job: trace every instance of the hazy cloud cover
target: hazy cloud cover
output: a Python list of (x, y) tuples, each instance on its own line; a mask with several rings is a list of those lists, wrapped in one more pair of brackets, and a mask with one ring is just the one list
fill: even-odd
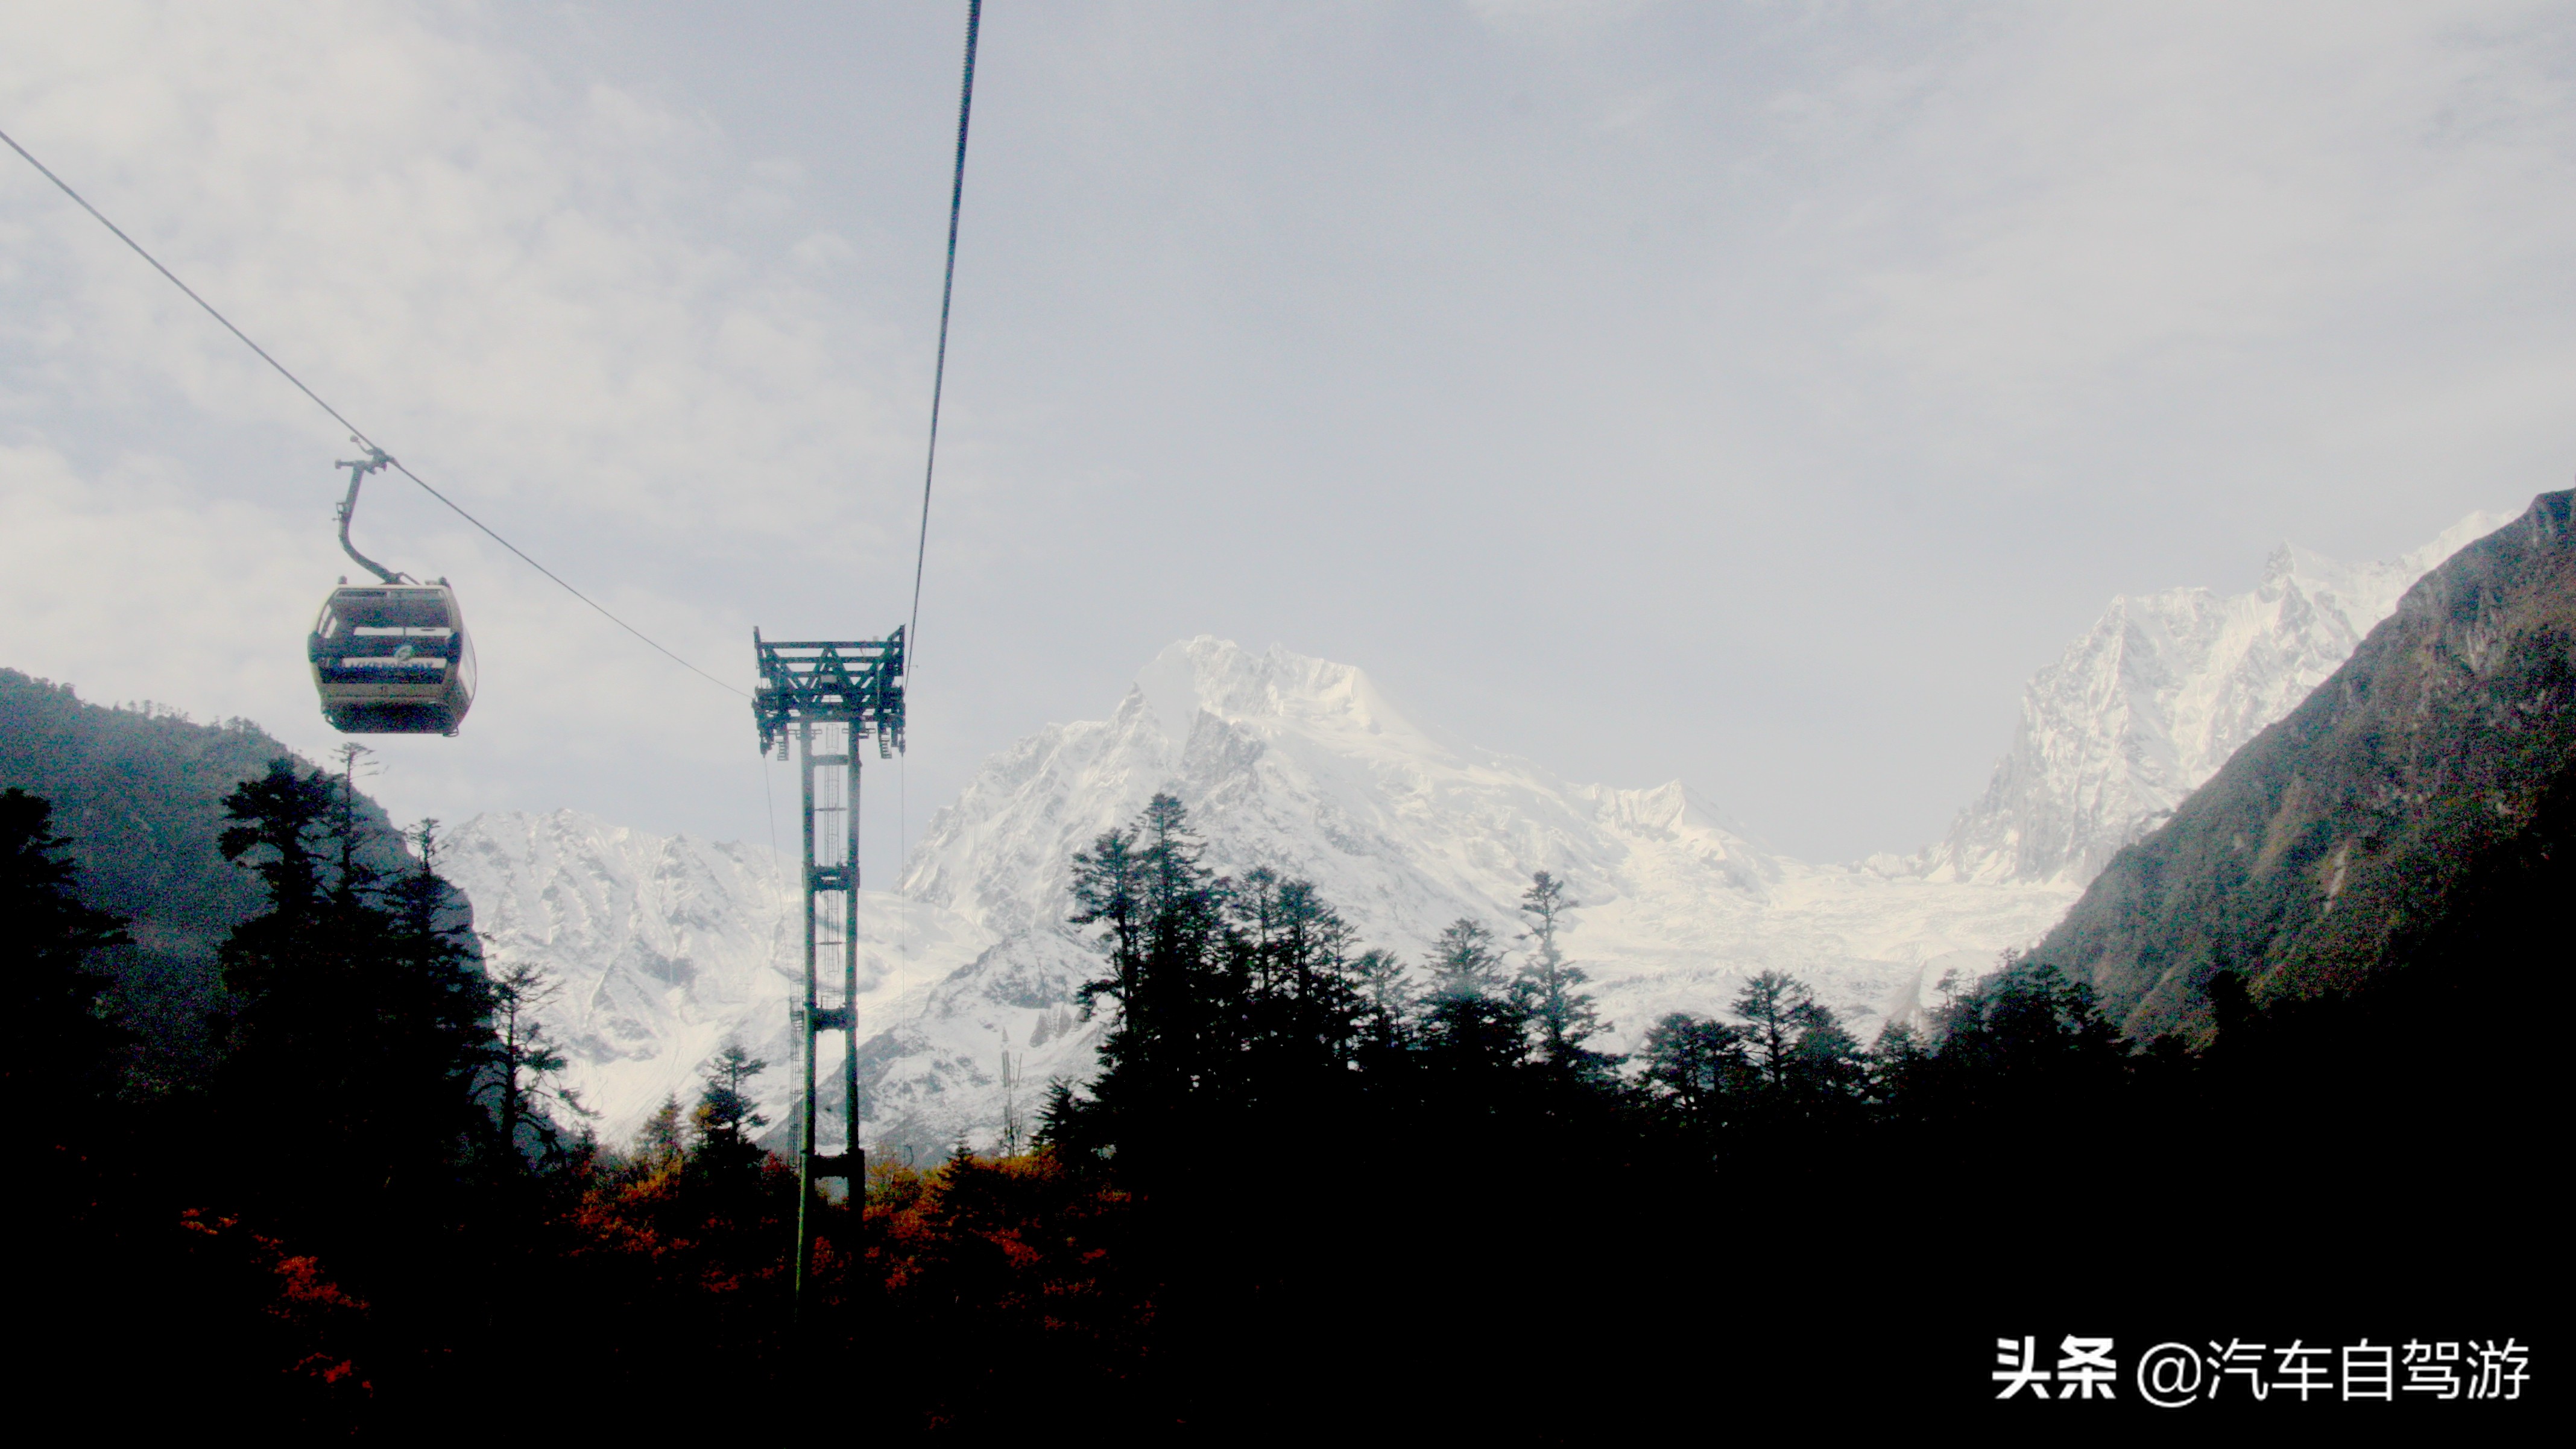
[[(1681, 776), (1788, 851), (1841, 858), (1933, 838), (2005, 743), (2020, 682), (2123, 590), (2245, 585), (2280, 537), (2347, 558), (2394, 556), (2475, 507), (2511, 508), (2576, 469), (2576, 17), (2550, 5), (1972, 6), (1574, 4), (1030, 5), (988, 5), (907, 797), (916, 823), (987, 754), (1045, 720), (1102, 715), (1160, 645), (1202, 631), (1357, 663), (1423, 717), (1576, 778), (1633, 786)], [(963, 5), (0, 4), (0, 123), (429, 481), (674, 650), (747, 684), (749, 635), (882, 634), (907, 608)], [(0, 664), (208, 716), (242, 715), (322, 751), (300, 637), (343, 560), (330, 534), (340, 432), (12, 155), (0, 180)], [(744, 703), (646, 651), (403, 484), (371, 481), (356, 532), (379, 558), (457, 581), (484, 660), (485, 693), (459, 740), (377, 740), (397, 815), (574, 806), (649, 828), (762, 838), (766, 812)], [(897, 825), (879, 808), (869, 851), (889, 864)]]

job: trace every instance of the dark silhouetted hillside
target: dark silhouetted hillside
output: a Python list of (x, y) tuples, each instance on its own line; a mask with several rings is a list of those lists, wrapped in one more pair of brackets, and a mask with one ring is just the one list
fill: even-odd
[[(2156, 833), (2120, 853), (2034, 955), (2094, 985), (2111, 1017), (2137, 1039), (2172, 1031), (2204, 1041), (2217, 1022), (2210, 991), (2222, 974), (2236, 978), (2254, 1005), (2286, 1003), (2351, 990), (2404, 966), (2523, 956), (2540, 944), (2542, 898), (2565, 893), (2564, 808), (2576, 766), (2576, 537), (2571, 537), (2571, 491), (2541, 495), (2524, 515), (2423, 577), (2341, 668), (2297, 709), (2239, 752)], [(2504, 1001), (2512, 992), (2493, 978), (2481, 989)]]
[[(294, 752), (247, 720), (200, 725), (175, 712), (151, 706), (114, 708), (80, 701), (73, 688), (0, 668), (0, 788), (18, 787), (53, 803), (51, 830), (69, 839), (84, 901), (128, 917), (135, 945), (107, 953), (116, 1002), (145, 1048), (140, 1066), (148, 1078), (186, 1071), (202, 1057), (204, 1015), (222, 999), (217, 953), (232, 928), (261, 910), (256, 878), (224, 861), (215, 843), (223, 827), (222, 798), (241, 781), (261, 775), (270, 761)], [(358, 806), (379, 869), (397, 861), (395, 837), (384, 811), (361, 793)]]

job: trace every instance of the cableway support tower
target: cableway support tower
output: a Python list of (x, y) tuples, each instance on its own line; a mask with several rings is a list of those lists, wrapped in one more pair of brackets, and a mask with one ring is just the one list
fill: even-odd
[[(802, 1086), (797, 1137), (800, 1185), (793, 1281), (800, 1306), (810, 1265), (812, 1233), (809, 1211), (817, 1179), (843, 1178), (855, 1201), (865, 1194), (865, 1168), (857, 1071), (859, 832), (861, 747), (872, 739), (881, 759), (903, 750), (905, 637), (900, 627), (883, 640), (774, 642), (753, 633), (759, 678), (752, 705), (764, 756), (799, 760), (802, 802), (804, 975), (802, 999), (795, 1012), (801, 1043)], [(828, 1032), (841, 1033), (844, 1145), (838, 1154), (818, 1152), (818, 1045)], [(818, 987), (826, 968), (839, 966), (838, 1002), (825, 1005)]]

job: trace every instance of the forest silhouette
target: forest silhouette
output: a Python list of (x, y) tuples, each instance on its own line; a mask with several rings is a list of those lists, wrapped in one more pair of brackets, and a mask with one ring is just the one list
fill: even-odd
[(1651, 1022), (1630, 1059), (1608, 1054), (1579, 962), (1580, 882), (1534, 876), (1515, 922), (1455, 921), (1419, 963), (1370, 946), (1309, 883), (1258, 869), (1223, 878), (1170, 795), (1078, 855), (1067, 915), (1101, 950), (1081, 1010), (1102, 1027), (1098, 1074), (1050, 1088), (1030, 1150), (873, 1165), (861, 1206), (818, 1201), (816, 1264), (801, 1318), (787, 1301), (796, 1173), (754, 1144), (756, 1058), (720, 1052), (695, 1103), (669, 1100), (633, 1143), (595, 1142), (529, 1004), (542, 977), (485, 971), (426, 826), (394, 847), (345, 775), (278, 760), (227, 792), (215, 848), (262, 898), (224, 939), (197, 1072), (173, 1079), (121, 1021), (119, 917), (87, 904), (44, 800), (13, 788), (0, 802), (11, 1030), (19, 1160), (49, 1393), (115, 1394), (135, 1334), (168, 1344), (146, 1412), (351, 1433), (467, 1432), (495, 1411), (570, 1422), (588, 1405), (672, 1402), (656, 1422), (720, 1425), (757, 1403), (792, 1422), (851, 1392), (885, 1433), (981, 1436), (1040, 1421), (1150, 1433), (1371, 1425), (1568, 1438), (1706, 1395), (1844, 1395), (1844, 1413), (1983, 1403), (1990, 1339), (2004, 1331), (2252, 1331), (2296, 1317), (2313, 1335), (2420, 1302), (2445, 1326), (2526, 1304), (2505, 1264), (2464, 1270), (2463, 1253), (2535, 1251), (2541, 1064), (2502, 1033), (2496, 1004), (2539, 989), (2572, 815), (2562, 783), (2520, 854), (2490, 859), (2419, 960), (2355, 992), (2263, 1006), (2223, 979), (2206, 1041), (2124, 1039), (2079, 981), (2021, 957), (1864, 1046), (1792, 976), (1756, 976), (1721, 1014)]

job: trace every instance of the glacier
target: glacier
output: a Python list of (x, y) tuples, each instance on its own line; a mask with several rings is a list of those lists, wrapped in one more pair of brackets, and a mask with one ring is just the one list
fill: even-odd
[[(1538, 869), (1560, 876), (1580, 905), (1562, 945), (1589, 972), (1616, 1051), (1668, 1011), (1719, 1012), (1750, 974), (1777, 969), (1800, 976), (1865, 1039), (1934, 1002), (1946, 976), (1971, 979), (2054, 924), (2103, 864), (2331, 672), (2419, 575), (2503, 519), (2475, 514), (2401, 560), (2351, 566), (2284, 544), (2249, 594), (2189, 589), (2115, 599), (2101, 621), (2030, 682), (2013, 746), (1944, 839), (1911, 856), (1817, 865), (1772, 852), (1679, 781), (1634, 790), (1563, 781), (1531, 762), (1478, 748), (1405, 713), (1356, 667), (1204, 636), (1171, 645), (1150, 662), (1107, 718), (1048, 726), (988, 760), (956, 799), (932, 815), (894, 890), (861, 893), (861, 1140), (876, 1150), (934, 1157), (960, 1139), (989, 1146), (1011, 1110), (1028, 1122), (1047, 1081), (1086, 1077), (1098, 1032), (1074, 1004), (1098, 957), (1066, 918), (1071, 856), (1165, 790), (1183, 799), (1215, 869), (1234, 875), (1259, 865), (1311, 881), (1374, 944), (1419, 960), (1445, 923), (1469, 915), (1513, 938), (1520, 892)], [(624, 1142), (668, 1093), (690, 1101), (705, 1060), (730, 1037), (772, 1064), (753, 1086), (782, 1144), (798, 1077), (788, 1013), (801, 973), (793, 866), (760, 845), (653, 836), (561, 810), (476, 816), (449, 840), (445, 870), (473, 900), (491, 962), (540, 964), (560, 988), (541, 1013), (606, 1141)], [(828, 1090), (822, 1135), (835, 1148), (850, 1135)]]

